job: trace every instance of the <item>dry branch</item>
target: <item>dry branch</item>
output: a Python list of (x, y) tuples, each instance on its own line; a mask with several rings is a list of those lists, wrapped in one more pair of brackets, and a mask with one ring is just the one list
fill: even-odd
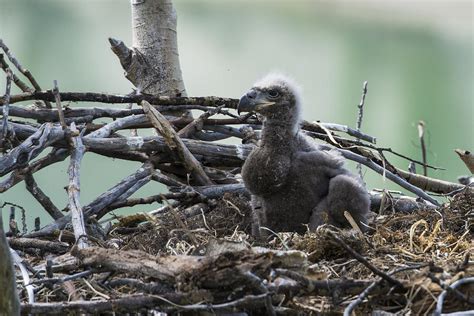
[(76, 136), (71, 137), (71, 157), (68, 171), (69, 177), (69, 184), (67, 189), (68, 193), (69, 202), (68, 204), (71, 216), (71, 220), (76, 241), (78, 247), (82, 249), (87, 247), (89, 243), (83, 238), (88, 236), (85, 228), (83, 212), (80, 201), (80, 164), (85, 151), (85, 149), (74, 123), (71, 126), (70, 130), (72, 134), (76, 134)]
[[(61, 101), (93, 102), (108, 103), (131, 103), (140, 104), (142, 101), (146, 101), (154, 105), (191, 105), (214, 106), (225, 105), (231, 108), (236, 108), (239, 99), (216, 97), (211, 96), (207, 97), (172, 97), (143, 94), (118, 95), (102, 93), (84, 92), (60, 92), (59, 94)], [(10, 104), (18, 103), (18, 102), (35, 100), (50, 101), (55, 101), (54, 93), (51, 90), (28, 93), (22, 93), (14, 95), (11, 95)], [(4, 105), (6, 101), (5, 97), (0, 97), (0, 104)]]
[(38, 239), (28, 238), (8, 238), (8, 242), (12, 248), (17, 250), (34, 249), (38, 249), (44, 251), (55, 253), (62, 254), (66, 253), (70, 246), (66, 243), (62, 242), (47, 241)]
[(64, 216), (58, 208), (54, 204), (48, 196), (43, 192), (34, 179), (33, 174), (29, 171), (25, 173), (24, 177), (27, 190), (29, 191), (53, 219), (55, 220)]
[(198, 161), (191, 153), (165, 117), (147, 102), (143, 100), (142, 105), (148, 118), (149, 118), (153, 125), (163, 137), (168, 147), (174, 152), (176, 152), (186, 169), (195, 179), (200, 185), (211, 185), (213, 183), (206, 174)]

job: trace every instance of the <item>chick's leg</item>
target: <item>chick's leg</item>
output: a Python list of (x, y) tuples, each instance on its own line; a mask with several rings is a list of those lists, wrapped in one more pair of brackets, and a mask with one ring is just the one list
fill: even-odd
[(327, 198), (323, 198), (317, 205), (312, 211), (312, 212), (309, 223), (309, 230), (311, 231), (315, 231), (317, 227), (321, 226), (321, 225), (329, 223), (329, 217), (327, 203)]
[(262, 199), (254, 195), (251, 196), (252, 217), (251, 234), (256, 238), (261, 238), (265, 237), (265, 233), (259, 229), (262, 226), (266, 226), (267, 224), (266, 216)]
[(367, 219), (370, 207), (370, 197), (363, 185), (361, 185), (354, 177), (343, 174), (335, 177), (330, 180), (328, 194), (326, 198), (329, 219), (329, 223), (339, 226), (350, 226), (344, 215), (344, 211), (348, 211), (356, 222), (361, 230), (365, 231), (366, 227)]

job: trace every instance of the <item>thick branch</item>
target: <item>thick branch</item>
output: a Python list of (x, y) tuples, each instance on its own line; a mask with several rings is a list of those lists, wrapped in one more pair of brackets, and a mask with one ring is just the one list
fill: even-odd
[[(206, 97), (176, 97), (158, 96), (146, 94), (116, 95), (102, 93), (84, 92), (60, 92), (59, 95), (62, 101), (100, 102), (101, 103), (134, 103), (139, 104), (144, 100), (154, 105), (180, 105), (184, 104), (189, 105), (216, 106), (225, 104), (228, 108), (236, 108), (239, 99), (216, 97), (212, 96)], [(10, 104), (12, 104), (23, 101), (36, 100), (51, 101), (55, 101), (54, 95), (52, 91), (48, 90), (47, 91), (43, 91), (28, 93), (22, 93), (15, 95), (11, 95), (10, 100)], [(0, 97), (0, 104), (3, 105), (6, 101), (4, 97)]]
[[(87, 236), (84, 221), (83, 211), (80, 202), (80, 164), (85, 151), (85, 149), (80, 136), (76, 136), (71, 138), (71, 157), (68, 171), (69, 177), (69, 184), (67, 189), (69, 201), (69, 208), (71, 215), (71, 220), (76, 241), (78, 247), (82, 249), (88, 246), (86, 240), (82, 237)], [(71, 126), (71, 133), (78, 133), (74, 123)]]

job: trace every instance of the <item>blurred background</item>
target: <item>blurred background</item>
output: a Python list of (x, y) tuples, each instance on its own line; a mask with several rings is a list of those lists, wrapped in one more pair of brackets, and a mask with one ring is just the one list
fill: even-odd
[[(429, 176), (452, 181), (468, 172), (452, 149), (459, 148), (473, 150), (473, 100), (473, 1), (410, 1), (406, 0), (364, 1), (286, 1), (174, 0), (178, 16), (178, 41), (182, 71), (188, 94), (192, 96), (214, 95), (239, 98), (260, 77), (270, 71), (278, 70), (295, 78), (304, 87), (304, 118), (310, 121), (317, 120), (355, 126), (363, 80), (369, 81), (362, 131), (377, 137), (379, 147), (387, 147), (416, 159), (421, 159), (417, 128), (418, 120), (426, 122), (426, 138), (429, 163), (446, 168), (445, 172), (429, 170)], [(109, 48), (107, 37), (113, 37), (131, 43), (130, 1), (0, 0), (0, 36), (24, 66), (32, 72), (43, 89), (52, 88), (53, 80), (58, 80), (61, 91), (88, 91), (127, 94), (133, 86), (125, 79), (120, 64)], [(81, 167), (81, 200), (84, 205), (137, 169), (140, 164), (99, 157), (87, 153)], [(60, 209), (66, 206), (67, 160), (35, 174), (38, 184)], [(35, 216), (41, 216), (43, 225), (50, 219), (21, 183), (0, 196), (0, 204), (6, 201), (22, 205), (26, 210), (29, 229)], [(369, 170), (364, 169), (368, 189), (379, 188), (400, 189)], [(165, 189), (152, 182), (134, 196), (147, 196), (161, 192)], [(388, 158), (397, 166), (406, 169), (409, 163), (388, 154)], [(147, 205), (124, 211), (148, 211), (159, 206)], [(0, 74), (0, 93), (4, 94), (5, 78)]]

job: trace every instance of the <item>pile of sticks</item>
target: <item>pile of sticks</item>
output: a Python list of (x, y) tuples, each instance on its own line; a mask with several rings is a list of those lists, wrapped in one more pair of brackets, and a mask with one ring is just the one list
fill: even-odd
[[(2, 117), (0, 124), (0, 147), (3, 153), (0, 157), (0, 193), (5, 192), (21, 182), (52, 218), (51, 222), (30, 232), (12, 233), (9, 243), (15, 249), (37, 249), (41, 256), (51, 252), (59, 257), (34, 266), (17, 255), (15, 262), (20, 268), (29, 303), (23, 303), (22, 313), (58, 313), (66, 311), (101, 312), (116, 310), (125, 311), (160, 308), (171, 311), (205, 311), (264, 310), (271, 314), (289, 312), (278, 300), (288, 301), (301, 294), (345, 297), (367, 292), (376, 287), (381, 293), (391, 288), (407, 290), (405, 285), (392, 277), (398, 270), (386, 273), (375, 268), (336, 235), (330, 235), (352, 256), (382, 278), (376, 282), (338, 279), (321, 281), (312, 279), (305, 275), (308, 265), (306, 253), (292, 250), (270, 250), (239, 245), (233, 252), (216, 251), (213, 256), (153, 256), (140, 252), (119, 250), (108, 244), (113, 227), (101, 225), (99, 221), (113, 210), (132, 206), (167, 202), (165, 206), (148, 215), (152, 217), (176, 211), (191, 217), (211, 209), (215, 201), (230, 193), (249, 199), (240, 177), (240, 167), (258, 141), (261, 123), (255, 115), (235, 115), (237, 99), (218, 97), (181, 97), (173, 98), (139, 94), (120, 95), (86, 92), (60, 92), (56, 81), (52, 90), (42, 90), (30, 72), (21, 65), (1, 39), (0, 46), (10, 63), (0, 53), (0, 67), (5, 71), (7, 83), (4, 96), (0, 98)], [(427, 168), (437, 168), (397, 153), (389, 148), (377, 147), (375, 138), (356, 129), (336, 124), (303, 121), (301, 128), (309, 136), (328, 143), (348, 159), (364, 165), (414, 193), (418, 198), (394, 197), (387, 193), (372, 192), (372, 209), (379, 213), (386, 209), (406, 212), (435, 209), (440, 204), (427, 191), (448, 196), (464, 191), (471, 197), (474, 189), (465, 185), (438, 180), (402, 170), (392, 165), (385, 157), (386, 153), (394, 154)], [(80, 169), (82, 157), (89, 152), (106, 157), (140, 162), (138, 169), (85, 206), (80, 203)], [(37, 185), (34, 173), (69, 158), (68, 206), (60, 209)], [(115, 298), (104, 294), (96, 301), (75, 301), (74, 280), (95, 276), (104, 281), (116, 273), (140, 277), (135, 279), (123, 277), (107, 283), (110, 288), (127, 286), (144, 293)], [(35, 303), (35, 292), (59, 284), (74, 298), (71, 302)], [(150, 181), (160, 182), (169, 188), (169, 192), (141, 198), (130, 197)], [(111, 104), (125, 104), (125, 107), (81, 107), (63, 102)], [(151, 128), (158, 133), (154, 136), (139, 136), (139, 130)], [(11, 94), (12, 83), (16, 85), (23, 93)], [(182, 116), (164, 116), (171, 111), (182, 111)], [(30, 83), (23, 82), (14, 72), (24, 74)], [(197, 119), (189, 115), (190, 110), (201, 111)], [(110, 123), (97, 123), (96, 119), (110, 118)], [(233, 142), (218, 143), (231, 137)], [(405, 269), (420, 269), (419, 264)], [(147, 217), (140, 222), (154, 222)], [(62, 273), (61, 277), (54, 277), (54, 273)], [(215, 304), (201, 304), (202, 300)], [(360, 295), (359, 304), (366, 296)], [(29, 100), (34, 105), (24, 105)], [(29, 281), (33, 272), (35, 280)]]

